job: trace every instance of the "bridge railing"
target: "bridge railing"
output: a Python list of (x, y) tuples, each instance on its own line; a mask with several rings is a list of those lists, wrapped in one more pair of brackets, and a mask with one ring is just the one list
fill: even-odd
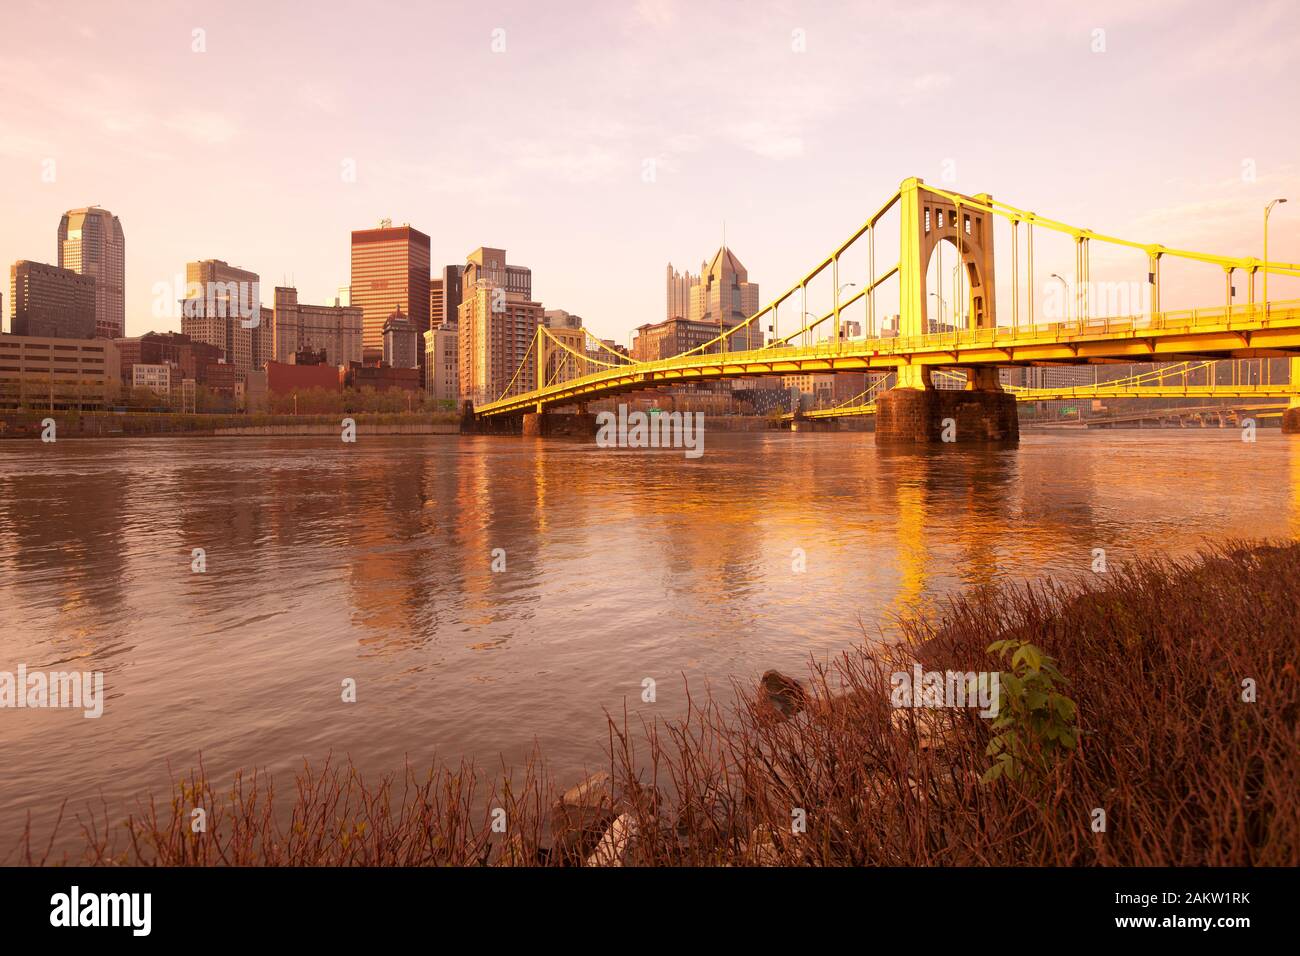
[(1060, 341), (1075, 337), (1112, 335), (1117, 333), (1222, 327), (1228, 329), (1238, 326), (1267, 326), (1274, 321), (1295, 324), (1295, 311), (1300, 310), (1300, 300), (1271, 302), (1267, 311), (1262, 304), (1252, 305), (1164, 311), (1156, 314), (1072, 320), (1016, 326), (1002, 325), (976, 329), (957, 330), (887, 338), (879, 341), (890, 343), (890, 351), (921, 351), (938, 346), (978, 346), (1030, 341)]

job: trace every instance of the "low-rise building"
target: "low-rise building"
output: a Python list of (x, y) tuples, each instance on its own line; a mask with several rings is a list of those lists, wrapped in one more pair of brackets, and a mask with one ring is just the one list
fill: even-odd
[(420, 335), (416, 327), (406, 315), (398, 310), (390, 314), (383, 327), (383, 363), (394, 368), (418, 368), (420, 364)]
[(786, 389), (794, 389), (804, 395), (810, 396), (811, 407), (818, 408), (830, 407), (857, 397), (865, 391), (868, 386), (868, 374), (861, 372), (842, 372), (838, 373), (816, 373), (784, 376), (779, 380)]
[(326, 364), (295, 364), (272, 361), (266, 364), (266, 387), (269, 394), (279, 395), (301, 392), (316, 388), (333, 391), (342, 390), (342, 375), (339, 367)]
[(727, 336), (725, 341), (713, 341), (729, 329), (738, 327), (745, 319), (727, 320), (721, 325), (716, 322), (675, 318), (656, 323), (642, 325), (636, 329), (630, 354), (635, 361), (659, 361), (704, 346), (702, 353), (734, 352), (760, 348), (764, 345), (761, 323), (757, 321)]
[(397, 389), (417, 392), (421, 390), (421, 376), (419, 368), (398, 368), (385, 365), (366, 365), (359, 363), (351, 363), (344, 373), (344, 387), (358, 390), (369, 388), (379, 391)]
[(158, 333), (152, 331), (138, 336), (113, 339), (119, 350), (121, 375), (124, 385), (130, 386), (134, 383), (132, 369), (135, 364), (171, 364), (179, 367), (181, 378), (193, 378), (198, 383), (205, 384), (207, 367), (218, 363), (222, 357), (222, 350), (211, 344), (195, 341), (183, 333), (171, 332)]
[(118, 350), (111, 339), (76, 339), (11, 335), (0, 335), (0, 408), (34, 407), (60, 409), (84, 409), (109, 407), (118, 399), (121, 388)]
[(234, 365), (223, 361), (207, 366), (205, 379), (202, 383), (213, 394), (235, 404), (242, 397), (243, 385), (243, 373)]
[(165, 363), (157, 364), (135, 363), (132, 367), (132, 387), (148, 389), (161, 397), (165, 398), (170, 397), (174, 365)]

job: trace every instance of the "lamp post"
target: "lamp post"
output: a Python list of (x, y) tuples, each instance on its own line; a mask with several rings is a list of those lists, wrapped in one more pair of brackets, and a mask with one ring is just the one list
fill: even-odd
[(1050, 274), (1050, 278), (1054, 278), (1060, 281), (1063, 287), (1063, 300), (1065, 304), (1064, 311), (1064, 318), (1067, 323), (1069, 320), (1069, 294), (1070, 286), (1067, 280), (1058, 274), (1054, 272)]
[[(929, 294), (935, 297), (938, 301), (939, 316), (937, 324), (941, 327), (944, 323), (944, 315), (945, 301), (941, 294), (936, 292), (930, 292)], [(930, 325), (935, 325), (935, 323), (931, 321)], [(929, 333), (932, 329), (925, 330)]]
[[(805, 329), (804, 335), (805, 337), (805, 347), (815, 341), (813, 331), (811, 327)], [(815, 321), (818, 317), (812, 313), (804, 310), (803, 315), (804, 318), (813, 318)]]
[(1273, 199), (1265, 208), (1264, 215), (1264, 265), (1263, 288), (1264, 309), (1266, 318), (1269, 311), (1268, 286), (1268, 224), (1269, 216), (1274, 206), (1288, 201), (1284, 198)]
[(849, 282), (842, 284), (837, 288), (835, 298), (835, 334), (837, 350), (842, 336), (841, 324), (839, 316), (839, 300), (840, 296), (845, 289), (856, 287), (857, 283)]

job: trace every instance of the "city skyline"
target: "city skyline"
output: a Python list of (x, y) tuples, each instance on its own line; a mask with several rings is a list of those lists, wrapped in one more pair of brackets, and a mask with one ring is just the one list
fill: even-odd
[[(1043, 18), (1031, 7), (997, 25), (958, 7), (926, 4), (906, 16), (878, 8), (753, 6), (740, 21), (716, 6), (642, 2), (627, 10), (574, 6), (583, 16), (552, 23), (520, 4), (484, 11), (405, 13), (413, 26), (438, 19), (432, 59), (425, 30), (385, 39), (390, 62), (379, 75), (326, 53), (384, 24), (344, 22), (328, 11), (306, 23), (259, 7), (261, 30), (236, 28), (249, 10), (149, 7), (112, 17), (90, 7), (63, 8), (60, 30), (24, 31), (42, 8), (18, 8), (0, 80), (13, 108), (0, 124), (7, 219), (0, 231), (0, 256), (54, 263), (57, 215), (95, 203), (113, 211), (133, 238), (126, 256), (126, 335), (179, 328), (178, 320), (153, 316), (154, 285), (169, 281), (184, 262), (217, 257), (261, 274), (267, 287), (295, 285), (306, 302), (330, 302), (349, 276), (347, 235), (387, 217), (430, 234), (434, 270), (489, 242), (514, 250), (538, 275), (537, 300), (588, 316), (592, 331), (627, 343), (633, 329), (662, 315), (662, 264), (720, 245), (723, 229), (768, 293), (782, 289), (872, 211), (869, 199), (910, 174), (959, 191), (989, 191), (1097, 229), (1227, 253), (1260, 255), (1262, 203), (1300, 192), (1296, 130), (1262, 99), (1240, 98), (1241, 87), (1279, 79), (1297, 30), (1281, 4), (1266, 4), (1224, 27), (1210, 4), (1170, 3), (1135, 12), (1117, 4)], [(457, 131), (388, 123), (397, 112), (471, 94), (485, 102), (509, 104), (508, 117), (467, 109), (447, 121)], [(1272, 258), (1300, 260), (1299, 202), (1273, 216)], [(314, 149), (284, 155), (251, 148), (271, 135), (311, 135)], [(92, 108), (58, 69), (74, 56), (97, 95)], [(259, 58), (269, 43), (278, 57), (272, 75), (237, 68)], [(1089, 101), (1083, 116), (1060, 105), (1085, 82)], [(695, 55), (716, 30), (734, 40), (704, 59)], [(880, 24), (917, 39), (916, 45), (875, 40)], [(1219, 289), (1208, 275), (1186, 293), (1215, 301)], [(1211, 115), (1228, 117), (1226, 135), (1208, 136)], [(127, 66), (151, 70), (149, 84), (134, 79)], [(595, 72), (606, 79), (596, 91), (583, 79)], [(980, 109), (1000, 96), (1009, 107)]]

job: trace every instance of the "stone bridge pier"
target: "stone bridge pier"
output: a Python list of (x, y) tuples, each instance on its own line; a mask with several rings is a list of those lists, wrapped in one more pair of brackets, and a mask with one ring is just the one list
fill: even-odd
[(970, 368), (968, 372), (968, 383), (966, 389), (937, 389), (930, 383), (928, 370), (922, 370), (921, 387), (896, 387), (877, 398), (876, 442), (887, 444), (972, 443), (1014, 443), (1019, 441), (1018, 413), (1015, 396), (1001, 389), (996, 368)]
[(505, 416), (481, 417), (475, 414), (473, 403), (465, 400), (462, 405), (462, 414), (460, 426), (460, 434), (520, 434), (521, 428), (521, 416)]
[(585, 406), (576, 413), (565, 413), (542, 411), (523, 414), (522, 433), (525, 437), (549, 437), (594, 438), (597, 433), (597, 415), (585, 411)]
[(565, 413), (549, 411), (524, 412), (519, 414), (485, 417), (476, 415), (472, 401), (465, 401), (462, 406), (461, 434), (521, 435), (525, 437), (558, 437), (593, 438), (597, 432), (596, 414), (587, 413), (585, 404), (575, 413)]
[(790, 422), (790, 430), (794, 432), (839, 432), (843, 427), (840, 421), (835, 419), (811, 419), (796, 417)]
[(1292, 403), (1283, 413), (1282, 424), (1282, 432), (1285, 434), (1300, 434), (1300, 404), (1297, 404), (1297, 399), (1293, 398)]
[[(1293, 395), (1289, 401), (1289, 407), (1285, 410), (1282, 420), (1282, 432), (1288, 434), (1300, 434), (1300, 395)], [(1293, 386), (1300, 385), (1300, 357), (1292, 357), (1289, 362), (1289, 383)]]

